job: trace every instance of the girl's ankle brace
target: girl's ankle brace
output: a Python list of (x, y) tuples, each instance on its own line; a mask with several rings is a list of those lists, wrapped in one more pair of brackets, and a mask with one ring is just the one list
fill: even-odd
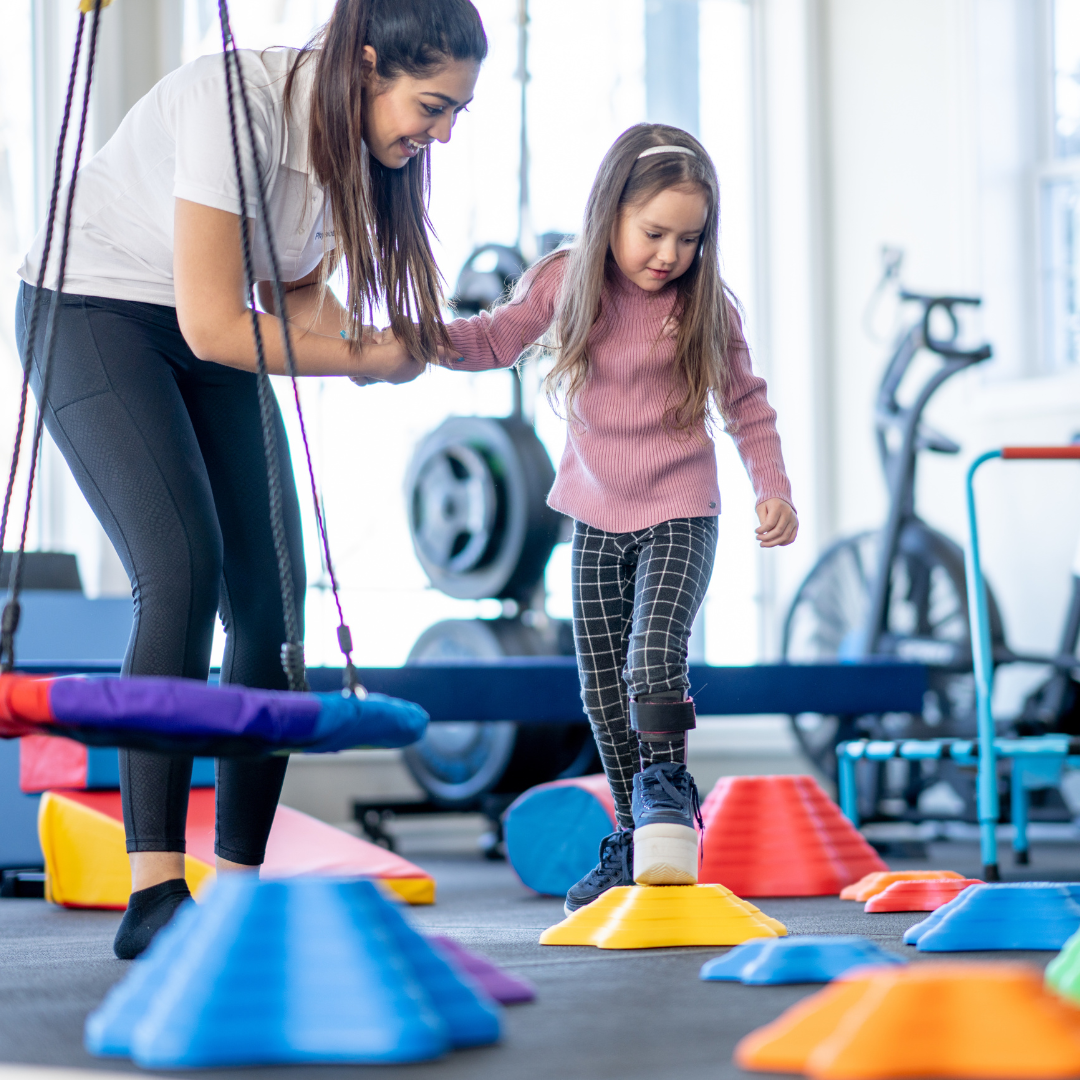
[(642, 695), (630, 701), (629, 707), (631, 728), (638, 734), (638, 738), (647, 742), (669, 742), (688, 731), (696, 728), (696, 713), (692, 697), (684, 699), (683, 691), (668, 691), (658, 693)]

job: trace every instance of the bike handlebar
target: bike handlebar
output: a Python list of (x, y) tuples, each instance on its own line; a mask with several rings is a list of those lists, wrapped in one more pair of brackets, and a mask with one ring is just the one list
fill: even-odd
[(902, 301), (920, 302), (925, 304), (950, 306), (959, 305), (980, 306), (982, 302), (981, 297), (952, 295), (936, 296), (911, 292), (907, 290), (901, 290), (899, 296)]
[[(957, 304), (976, 307), (981, 305), (981, 297), (941, 296), (934, 297), (905, 292), (900, 293), (903, 300), (917, 301), (923, 305), (922, 336), (925, 347), (947, 359), (955, 360), (970, 364), (984, 361), (992, 357), (992, 347), (986, 344), (974, 349), (967, 350), (955, 348), (953, 344), (959, 334), (959, 323), (953, 309)], [(935, 338), (931, 331), (931, 319), (936, 308), (945, 311), (951, 325), (951, 334), (948, 339), (942, 340)]]

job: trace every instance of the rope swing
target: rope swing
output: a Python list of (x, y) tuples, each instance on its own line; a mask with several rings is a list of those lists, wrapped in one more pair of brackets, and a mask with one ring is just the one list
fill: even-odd
[[(227, 106), (241, 217), (241, 236), (246, 288), (256, 355), (256, 380), (269, 494), (270, 522), (278, 570), (286, 639), (281, 648), (281, 660), (290, 691), (308, 690), (303, 643), (285, 529), (282, 481), (275, 445), (274, 402), (255, 297), (256, 288), (241, 147), (241, 122), (251, 154), (258, 216), (271, 267), (271, 283), (282, 340), (285, 371), (290, 380), (302, 439), (319, 537), (338, 617), (337, 641), (344, 660), (344, 695), (364, 699), (368, 695), (359, 682), (352, 658), (352, 637), (344, 616), (297, 383), (297, 373), (272, 222), (269, 215), (264, 170), (258, 156), (250, 104), (242, 76), (241, 63), (230, 22), (227, 0), (219, 0), (218, 11), (221, 30)], [(0, 619), (0, 673), (12, 673), (16, 663), (15, 638), (21, 615), (20, 599), (28, 525), (44, 423), (44, 411), (55, 344), (56, 316), (64, 281), (75, 192), (85, 135), (101, 12), (112, 0), (80, 0), (75, 45), (57, 148), (42, 257), (29, 324), (28, 341), (34, 342), (43, 304), (44, 284), (53, 237), (68, 133), (87, 14), (91, 20), (79, 126), (65, 208), (56, 285), (49, 302), (41, 366), (41, 403), (37, 411), (19, 544), (12, 561), (9, 596)], [(17, 429), (0, 520), (0, 552), (4, 546), (25, 427), (31, 369), (29, 354), (24, 365)]]

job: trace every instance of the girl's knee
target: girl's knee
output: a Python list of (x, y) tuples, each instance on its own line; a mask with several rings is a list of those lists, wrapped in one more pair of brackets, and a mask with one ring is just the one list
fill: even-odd
[(647, 648), (632, 650), (627, 662), (624, 678), (632, 696), (687, 690), (688, 686), (687, 654), (684, 648), (673, 647)]

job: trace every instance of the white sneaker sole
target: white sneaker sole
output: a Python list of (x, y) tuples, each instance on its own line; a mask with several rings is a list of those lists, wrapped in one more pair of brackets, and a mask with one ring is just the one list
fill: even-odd
[(634, 833), (634, 882), (644, 885), (692, 885), (698, 882), (698, 840), (696, 831), (691, 827), (667, 824), (654, 824), (637, 828)]

